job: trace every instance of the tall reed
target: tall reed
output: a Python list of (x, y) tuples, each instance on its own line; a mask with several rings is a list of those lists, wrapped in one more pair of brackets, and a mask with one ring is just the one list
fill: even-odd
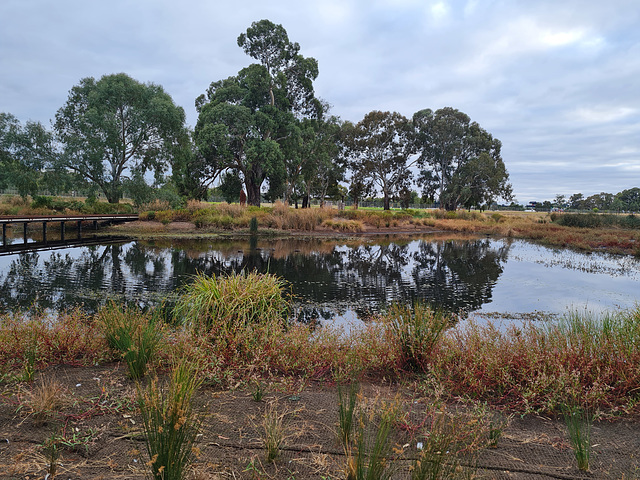
[(146, 446), (150, 460), (147, 464), (153, 480), (181, 480), (186, 478), (194, 453), (194, 448), (201, 425), (200, 417), (193, 407), (193, 397), (201, 383), (195, 370), (187, 361), (183, 361), (174, 368), (168, 388), (160, 388), (157, 378), (152, 379), (146, 388), (138, 387), (137, 401), (141, 414)]

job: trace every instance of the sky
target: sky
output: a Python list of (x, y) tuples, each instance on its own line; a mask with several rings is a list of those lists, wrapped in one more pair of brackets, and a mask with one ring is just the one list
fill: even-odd
[(462, 111), (503, 143), (502, 154), (518, 202), (553, 200), (556, 195), (614, 193), (640, 185), (640, 4), (639, 0), (279, 0), (239, 0), (227, 2), (208, 0), (1, 0), (0, 5), (0, 111), (11, 113), (21, 121), (39, 121), (48, 126), (67, 99), (69, 90), (83, 78), (123, 72), (142, 82), (160, 84), (186, 112), (188, 125), (195, 126), (198, 116), (193, 102), (213, 82), (233, 75), (254, 61), (237, 46), (237, 37), (255, 21), (267, 19), (286, 28), (291, 41), (300, 43), (302, 55), (317, 59), (320, 73), (314, 85), (317, 96), (331, 103), (333, 114), (356, 123), (372, 110), (396, 111), (410, 118), (418, 109), (452, 107)]

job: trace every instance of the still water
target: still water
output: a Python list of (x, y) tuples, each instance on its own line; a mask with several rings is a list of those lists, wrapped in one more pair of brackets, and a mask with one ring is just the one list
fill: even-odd
[(0, 256), (0, 311), (26, 310), (35, 306), (55, 312), (77, 305), (93, 312), (109, 298), (123, 299), (143, 305), (156, 304), (173, 295), (198, 272), (210, 275), (246, 270), (275, 273), (288, 281), (295, 300), (296, 315), (300, 321), (354, 320), (379, 311), (392, 301), (406, 302), (420, 299), (454, 311), (475, 312), (480, 315), (514, 318), (536, 314), (560, 315), (570, 310), (600, 311), (634, 307), (640, 298), (640, 263), (637, 259), (596, 253), (584, 254), (568, 250), (547, 248), (519, 240), (463, 237), (414, 236), (410, 237), (387, 237), (357, 241), (310, 239), (222, 241), (203, 240), (133, 241)]

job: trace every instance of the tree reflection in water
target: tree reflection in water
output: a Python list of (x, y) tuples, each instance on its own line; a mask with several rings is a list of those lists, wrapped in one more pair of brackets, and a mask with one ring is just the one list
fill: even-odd
[(142, 242), (75, 248), (62, 251), (15, 255), (8, 263), (0, 264), (0, 307), (6, 311), (28, 310), (34, 306), (57, 312), (80, 304), (91, 313), (112, 296), (143, 305), (157, 304), (166, 296), (176, 292), (198, 272), (208, 275), (254, 270), (276, 274), (290, 282), (298, 319), (305, 322), (322, 321), (352, 310), (362, 317), (368, 312), (376, 312), (392, 301), (408, 302), (420, 299), (453, 311), (477, 309), (491, 299), (492, 289), (501, 273), (510, 247), (508, 242), (480, 239), (464, 240), (390, 239), (376, 243), (309, 240), (270, 240), (223, 242), (202, 241)]

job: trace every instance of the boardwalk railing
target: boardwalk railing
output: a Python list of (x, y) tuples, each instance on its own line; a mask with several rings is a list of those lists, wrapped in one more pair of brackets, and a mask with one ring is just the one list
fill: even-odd
[(7, 227), (16, 224), (22, 224), (23, 228), (23, 243), (27, 245), (27, 227), (29, 223), (42, 223), (42, 243), (47, 244), (47, 232), (48, 224), (53, 223), (60, 223), (60, 241), (65, 242), (65, 224), (69, 222), (76, 222), (77, 238), (81, 238), (82, 226), (83, 222), (92, 222), (94, 230), (98, 228), (98, 222), (122, 222), (138, 220), (138, 215), (124, 214), (110, 214), (108, 215), (40, 215), (16, 216), (0, 216), (0, 223), (2, 226), (2, 247), (7, 247)]

